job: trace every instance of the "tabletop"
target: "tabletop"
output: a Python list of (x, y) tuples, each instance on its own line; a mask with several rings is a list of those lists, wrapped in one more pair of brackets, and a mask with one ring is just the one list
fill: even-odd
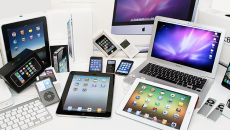
[[(61, 117), (56, 115), (56, 111), (58, 103), (52, 105), (47, 107), (48, 110), (53, 117), (53, 120), (41, 125), (32, 129), (37, 130), (44, 129), (42, 130), (51, 129), (70, 129), (68, 130), (76, 129), (80, 129), (89, 130), (94, 129), (98, 130), (111, 129), (126, 129), (153, 130), (158, 129), (147, 125), (133, 120), (119, 115), (115, 112), (124, 97), (126, 93), (124, 87), (128, 85), (123, 83), (124, 76), (115, 75), (114, 93), (112, 110), (112, 114), (111, 118), (107, 119), (95, 119), (85, 118), (65, 117)], [(230, 119), (222, 115), (219, 119), (215, 122), (201, 115), (197, 114), (199, 107), (194, 112), (188, 129), (191, 130), (195, 129), (198, 130), (202, 130), (207, 129), (211, 130), (222, 129), (228, 129)], [(217, 101), (216, 105), (220, 103), (225, 103), (227, 97), (229, 93), (229, 90), (221, 86), (221, 83), (226, 69), (219, 64), (217, 71), (216, 77), (214, 82), (208, 94), (207, 95), (205, 100), (210, 97), (216, 99)], [(14, 102), (13, 106), (24, 102), (34, 98), (39, 97), (34, 85), (31, 86), (19, 94), (18, 94), (12, 90), (10, 90), (12, 93)], [(83, 71), (87, 72), (89, 67), (89, 63), (84, 63), (76, 64), (70, 63), (70, 71)], [(61, 85), (61, 92), (58, 93), (60, 97), (65, 86), (66, 81), (68, 77), (69, 73), (58, 73), (57, 76), (60, 81)], [(134, 63), (131, 71), (138, 67), (146, 58), (133, 58)], [(112, 58), (112, 60), (116, 60), (116, 69), (122, 59), (130, 60), (131, 59), (120, 57)], [(107, 58), (103, 58), (103, 66), (102, 73), (106, 71)]]

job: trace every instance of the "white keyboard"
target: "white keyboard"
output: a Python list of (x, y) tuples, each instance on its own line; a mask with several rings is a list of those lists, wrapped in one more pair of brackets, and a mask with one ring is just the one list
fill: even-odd
[(30, 100), (20, 104), (4, 110), (0, 112), (0, 130), (24, 130), (29, 129), (36, 126), (46, 122), (53, 119), (52, 118), (52, 117), (40, 100), (37, 98)]

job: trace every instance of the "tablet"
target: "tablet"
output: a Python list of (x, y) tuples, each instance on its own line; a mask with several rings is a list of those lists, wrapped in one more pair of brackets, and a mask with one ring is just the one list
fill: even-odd
[(187, 130), (188, 126), (194, 110), (198, 101), (198, 95), (193, 93), (163, 85), (144, 80), (140, 79), (136, 79), (132, 86), (119, 106), (116, 112), (118, 114), (129, 118), (157, 128), (164, 129), (173, 130), (177, 129), (182, 130)]
[(68, 79), (59, 104), (57, 109), (56, 114), (62, 116), (73, 116), (100, 118), (108, 118), (111, 116), (112, 104), (113, 97), (114, 83), (114, 74), (97, 73), (89, 72), (77, 72), (71, 71), (69, 75)]
[(25, 49), (27, 48), (36, 52), (39, 57), (42, 61), (45, 66), (48, 67), (51, 65), (50, 56), (49, 46), (48, 35), (46, 17), (42, 16), (43, 17), (39, 17), (22, 21), (6, 24), (2, 25), (2, 33), (4, 42), (3, 46), (6, 48), (2, 49), (4, 56), (6, 55), (7, 60), (8, 62), (18, 55), (20, 53)]

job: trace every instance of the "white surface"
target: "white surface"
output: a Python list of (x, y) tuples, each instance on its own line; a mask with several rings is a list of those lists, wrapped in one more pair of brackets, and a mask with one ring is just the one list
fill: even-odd
[[(141, 79), (136, 79), (132, 85), (129, 91), (128, 92), (125, 96), (118, 108), (117, 107), (116, 113), (118, 113), (118, 114), (141, 122), (152, 126), (155, 127), (162, 129), (175, 130), (175, 128), (170, 127), (160, 123), (145, 119), (145, 118), (131, 114), (123, 110), (130, 98), (136, 89), (140, 82), (141, 83), (142, 83), (157, 87), (164, 90), (169, 90), (173, 92), (185, 95), (192, 97), (191, 98), (184, 116), (183, 121), (180, 127), (180, 130), (185, 130), (188, 128), (192, 114), (196, 105), (198, 99), (198, 95), (194, 93), (189, 92), (175, 88), (174, 88), (167, 86), (161, 84), (155, 83)], [(143, 114), (145, 113), (140, 113)]]
[(7, 85), (6, 84), (3, 79), (0, 79), (0, 109), (2, 109), (9, 106), (13, 104), (12, 94), (10, 92)]
[(224, 103), (225, 104), (224, 109), (222, 113), (223, 115), (230, 119), (230, 108), (228, 108), (227, 103), (230, 98), (230, 96), (229, 94)]
[[(122, 85), (122, 81), (125, 77), (116, 75), (115, 79), (114, 94), (113, 100), (112, 115), (111, 119), (106, 120), (100, 119), (73, 118), (67, 117), (57, 117), (55, 113), (57, 108), (57, 103), (53, 105), (47, 107), (48, 111), (50, 112), (53, 117), (53, 120), (37, 127), (33, 130), (50, 129), (68, 129), (73, 130), (71, 129), (98, 130), (115, 130), (124, 129), (131, 130), (129, 129), (138, 130), (158, 130), (152, 127), (116, 114), (115, 112), (117, 108), (123, 99), (125, 95), (124, 90)], [(190, 123), (189, 130), (206, 130), (229, 129), (229, 120), (226, 116), (222, 116), (215, 122), (214, 122), (196, 113), (200, 109), (196, 109), (194, 113)], [(230, 91), (220, 85), (222, 81), (226, 68), (219, 65), (215, 81), (210, 90), (204, 101), (208, 98), (211, 97), (217, 100), (217, 104), (224, 103)], [(38, 97), (37, 91), (33, 85), (19, 94), (12, 92), (14, 101), (14, 105), (24, 102), (33, 98)], [(88, 63), (83, 64), (70, 64), (70, 70), (75, 71), (88, 71)], [(59, 79), (60, 79), (62, 90), (64, 89), (66, 81), (68, 77), (68, 73), (63, 73), (61, 74), (57, 74)], [(132, 71), (142, 63), (146, 58), (134, 58), (134, 64), (131, 70)], [(102, 71), (105, 72), (106, 68), (107, 58), (103, 58), (103, 66), (104, 66)], [(112, 58), (112, 60), (116, 60), (117, 64), (116, 63), (116, 68), (118, 67), (119, 63), (123, 58), (117, 58)], [(127, 86), (126, 84), (123, 86)], [(61, 95), (61, 93), (58, 94)]]
[(229, 9), (230, 1), (228, 0), (213, 0), (212, 8), (220, 11), (227, 12), (229, 15), (230, 13), (230, 7)]

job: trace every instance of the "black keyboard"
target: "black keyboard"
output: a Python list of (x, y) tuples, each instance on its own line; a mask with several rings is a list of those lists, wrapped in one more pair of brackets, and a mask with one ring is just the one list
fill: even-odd
[(149, 63), (141, 70), (139, 72), (147, 75), (161, 79), (178, 85), (189, 88), (190, 89), (195, 90), (199, 92), (201, 92), (207, 80), (207, 79), (202, 78), (178, 71), (168, 68), (160, 66), (155, 64)]

